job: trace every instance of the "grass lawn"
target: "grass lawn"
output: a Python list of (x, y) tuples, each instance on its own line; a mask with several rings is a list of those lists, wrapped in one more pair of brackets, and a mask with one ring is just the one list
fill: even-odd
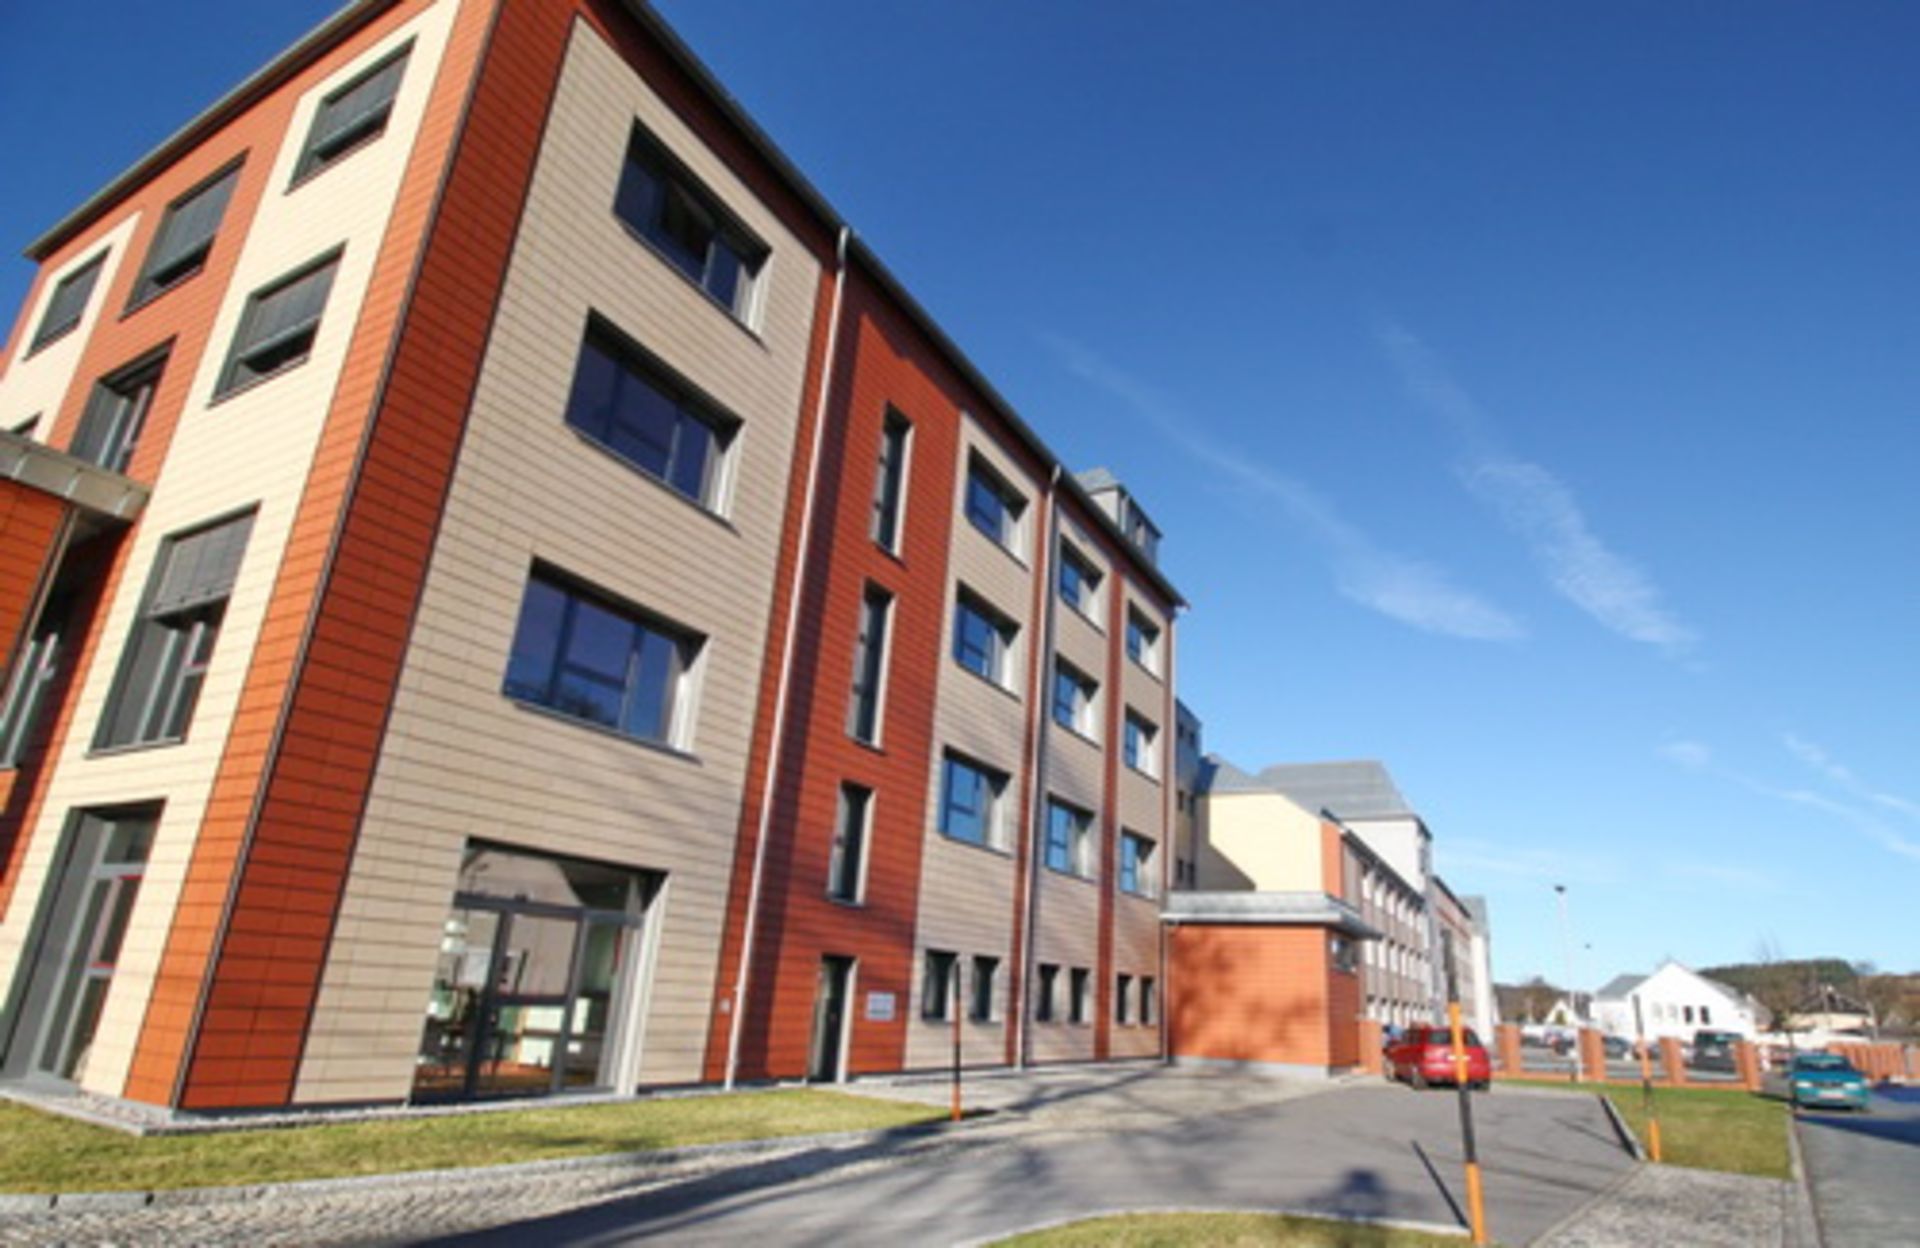
[(491, 1164), (839, 1131), (881, 1129), (940, 1119), (945, 1113), (931, 1107), (818, 1090), (780, 1090), (568, 1107), (553, 1107), (335, 1125), (139, 1138), (0, 1101), (0, 1193), (221, 1186)]
[[(1783, 1101), (1738, 1089), (1654, 1088), (1654, 1105), (1661, 1127), (1664, 1162), (1673, 1165), (1782, 1179), (1791, 1176), (1788, 1147), (1789, 1112)], [(1642, 1092), (1639, 1086), (1552, 1083), (1542, 1085), (1607, 1094), (1643, 1145), (1650, 1148)]]
[(1124, 1248), (1177, 1248), (1184, 1245), (1216, 1245), (1228, 1248), (1459, 1248), (1468, 1241), (1462, 1236), (1446, 1236), (1330, 1220), (1265, 1214), (1213, 1213), (1205, 1214), (1133, 1214), (1092, 1219), (999, 1241), (1003, 1248), (1092, 1248), (1097, 1245)]

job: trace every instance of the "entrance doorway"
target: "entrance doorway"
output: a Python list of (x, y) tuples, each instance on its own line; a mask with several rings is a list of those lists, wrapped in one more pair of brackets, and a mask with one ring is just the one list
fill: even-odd
[(454, 902), (446, 920), (414, 1082), (415, 1100), (531, 1095), (614, 1088), (638, 984), (642, 923), (656, 880), (644, 874), (577, 860), (550, 858), (484, 846), (470, 846)]
[(66, 853), (39, 920), (39, 936), (23, 991), (16, 997), (13, 1028), (0, 1069), (8, 1077), (40, 1077), (79, 1084), (84, 1075), (153, 843), (158, 812), (150, 808), (137, 811), (81, 812), (69, 834)]
[(827, 955), (822, 958), (819, 970), (808, 1077), (814, 1082), (840, 1082), (844, 1076), (844, 1052), (855, 959), (839, 955)]

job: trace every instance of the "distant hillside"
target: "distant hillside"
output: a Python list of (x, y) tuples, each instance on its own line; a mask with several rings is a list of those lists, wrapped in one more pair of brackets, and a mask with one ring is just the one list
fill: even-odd
[(1843, 959), (1821, 958), (1767, 963), (1742, 963), (1704, 969), (1700, 974), (1750, 994), (1761, 995), (1770, 982), (1784, 982), (1800, 985), (1826, 984), (1846, 992), (1853, 987), (1857, 978), (1855, 968)]

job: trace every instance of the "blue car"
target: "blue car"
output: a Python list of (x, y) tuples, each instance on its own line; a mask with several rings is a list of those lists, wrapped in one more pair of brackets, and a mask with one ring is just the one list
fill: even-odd
[(1790, 1103), (1797, 1108), (1840, 1107), (1870, 1112), (1870, 1093), (1868, 1080), (1845, 1057), (1824, 1053), (1798, 1055), (1792, 1060), (1788, 1073), (1788, 1095)]

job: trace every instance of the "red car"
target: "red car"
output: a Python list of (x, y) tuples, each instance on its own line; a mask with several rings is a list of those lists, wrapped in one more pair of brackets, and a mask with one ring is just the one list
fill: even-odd
[[(1432, 1084), (1455, 1084), (1456, 1076), (1450, 1029), (1446, 1027), (1413, 1026), (1406, 1029), (1397, 1041), (1386, 1049), (1385, 1056), (1388, 1078), (1403, 1080), (1418, 1090)], [(1487, 1088), (1491, 1075), (1491, 1065), (1488, 1055), (1471, 1029), (1463, 1029), (1469, 1087), (1479, 1089)]]

